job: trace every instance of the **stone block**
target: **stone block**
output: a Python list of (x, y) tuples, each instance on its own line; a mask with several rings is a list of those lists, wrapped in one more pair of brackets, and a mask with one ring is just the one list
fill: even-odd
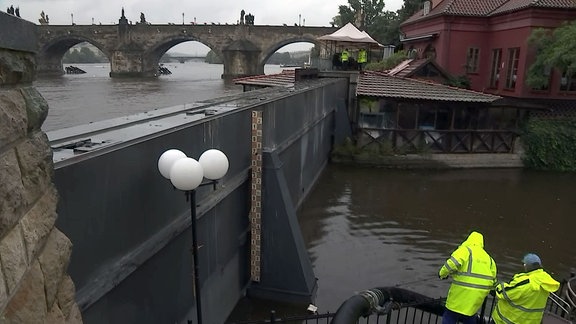
[(24, 239), (26, 243), (27, 251), (27, 259), (30, 260), (34, 259), (42, 248), (46, 239), (52, 230), (57, 216), (56, 212), (57, 198), (56, 190), (51, 186), (45, 193), (28, 212), (22, 218), (20, 222), (22, 229)]
[(44, 97), (40, 94), (36, 88), (32, 87), (24, 87), (26, 88), (21, 88), (21, 92), (26, 104), (27, 120), (28, 121), (27, 128), (28, 132), (40, 130), (42, 125), (46, 118), (48, 114), (49, 107), (47, 102)]
[(58, 288), (57, 299), (58, 304), (64, 315), (66, 319), (70, 314), (73, 309), (72, 309), (75, 304), (75, 291), (76, 291), (74, 283), (70, 276), (66, 275), (61, 281)]
[(44, 323), (49, 324), (60, 324), (65, 323), (65, 317), (62, 312), (58, 306), (58, 304), (54, 304), (53, 306), (48, 313)]
[(22, 183), (20, 170), (17, 158), (14, 150), (9, 150), (0, 155), (0, 237), (2, 237), (9, 231), (10, 231), (24, 213), (26, 208), (25, 195), (25, 189)]
[[(16, 89), (8, 89), (6, 90), (0, 89), (0, 152), (8, 145), (26, 136), (27, 121), (26, 110), (26, 105), (23, 97), (20, 91)], [(0, 74), (0, 80), (3, 78)]]
[(77, 304), (73, 304), (73, 306), (70, 312), (70, 313), (66, 319), (66, 324), (81, 324), (83, 323), (81, 313), (79, 307), (78, 308)]
[(11, 299), (4, 311), (4, 317), (7, 323), (42, 324), (47, 316), (46, 303), (44, 289), (44, 278), (39, 264), (36, 260), (32, 265), (29, 272), (23, 280), (21, 285)]
[(0, 242), (0, 257), (9, 294), (13, 294), (25, 273), (27, 271), (28, 263), (26, 256), (26, 250), (21, 227), (18, 223)]
[(19, 144), (16, 148), (17, 155), (21, 169), (22, 182), (26, 191), (26, 198), (30, 204), (37, 200), (51, 184), (53, 171), (52, 151), (45, 133), (41, 132), (35, 132), (26, 140)]
[(7, 50), (3, 48), (0, 48), (0, 85), (15, 85), (23, 83), (31, 84), (35, 77), (35, 63), (34, 54), (30, 53), (13, 51)]
[(55, 227), (51, 232), (39, 257), (39, 262), (44, 275), (47, 309), (51, 309), (56, 299), (61, 280), (65, 277), (68, 264), (72, 249), (72, 244), (66, 236)]
[[(6, 289), (6, 286), (5, 279), (3, 271), (0, 266), (0, 309), (4, 309), (4, 307), (8, 301), (8, 293)], [(0, 316), (0, 323), (4, 323), (3, 322)]]

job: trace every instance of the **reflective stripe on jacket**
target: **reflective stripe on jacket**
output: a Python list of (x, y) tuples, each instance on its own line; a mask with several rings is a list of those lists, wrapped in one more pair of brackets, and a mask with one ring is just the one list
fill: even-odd
[(526, 273), (520, 273), (515, 275), (509, 283), (500, 283), (496, 289), (497, 304), (492, 314), (495, 323), (518, 324), (540, 324), (549, 294), (558, 290), (561, 285), (542, 269), (537, 269)]
[(494, 261), (483, 248), (483, 235), (474, 231), (452, 254), (439, 271), (439, 276), (443, 278), (450, 275), (453, 280), (447, 296), (446, 307), (450, 310), (468, 316), (475, 314), (480, 308), (485, 298), (496, 282), (496, 277), (497, 269)]

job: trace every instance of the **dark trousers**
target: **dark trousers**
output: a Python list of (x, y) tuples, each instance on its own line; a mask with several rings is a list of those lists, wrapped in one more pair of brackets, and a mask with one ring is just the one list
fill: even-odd
[(477, 324), (477, 315), (468, 316), (458, 313), (454, 312), (450, 310), (446, 309), (442, 317), (442, 324), (455, 324), (459, 322), (459, 321), (464, 324)]

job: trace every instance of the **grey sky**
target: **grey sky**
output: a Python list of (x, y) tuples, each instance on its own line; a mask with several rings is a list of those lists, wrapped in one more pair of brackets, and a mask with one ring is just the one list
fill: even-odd
[[(121, 8), (124, 7), (127, 19), (135, 22), (139, 21), (140, 13), (144, 13), (147, 21), (154, 24), (182, 23), (184, 13), (184, 22), (188, 24), (195, 21), (199, 24), (209, 23), (234, 24), (240, 19), (240, 12), (243, 8), (246, 14), (254, 14), (256, 25), (276, 25), (300, 23), (310, 26), (329, 26), (329, 22), (338, 12), (338, 5), (348, 5), (347, 0), (226, 0), (209, 1), (191, 0), (186, 1), (178, 0), (127, 0), (121, 1), (99, 0), (0, 0), (0, 8), (3, 12), (11, 5), (20, 8), (21, 17), (37, 24), (42, 10), (49, 16), (50, 24), (55, 25), (62, 25), (71, 24), (72, 20), (77, 24), (91, 24), (93, 19), (96, 24), (116, 24), (121, 14)], [(181, 49), (187, 52), (193, 52), (206, 47), (196, 42), (187, 42), (173, 48), (174, 51)], [(387, 0), (385, 10), (398, 10), (402, 5), (404, 0)], [(295, 44), (287, 47), (299, 47)], [(279, 51), (285, 51), (286, 47)]]

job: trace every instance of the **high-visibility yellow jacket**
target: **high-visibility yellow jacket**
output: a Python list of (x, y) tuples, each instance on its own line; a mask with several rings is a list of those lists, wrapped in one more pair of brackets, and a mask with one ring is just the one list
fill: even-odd
[(560, 283), (555, 280), (547, 273), (542, 269), (538, 269), (525, 273), (517, 273), (509, 283), (501, 283), (496, 288), (497, 303), (492, 314), (495, 323), (518, 324), (540, 324), (549, 294), (559, 289)]
[(469, 236), (451, 255), (451, 256), (439, 270), (439, 275), (441, 278), (452, 277), (452, 283), (449, 290), (446, 302), (446, 308), (454, 312), (469, 316), (475, 314), (480, 308), (487, 294), (493, 289), (496, 282), (496, 277), (497, 269), (496, 264), (489, 254), (483, 249), (484, 245), (483, 235), (477, 232), (472, 232)]
[(344, 62), (348, 61), (349, 57), (349, 52), (345, 50), (343, 52), (342, 50), (341, 57), (341, 61)]
[(358, 53), (358, 63), (366, 63), (367, 61), (367, 53), (365, 49), (360, 49)]

